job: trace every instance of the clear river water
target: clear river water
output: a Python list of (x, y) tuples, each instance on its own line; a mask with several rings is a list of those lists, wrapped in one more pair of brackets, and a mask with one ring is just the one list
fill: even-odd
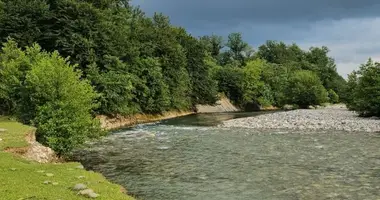
[(125, 186), (130, 194), (144, 200), (256, 200), (302, 200), (325, 199), (380, 200), (380, 134), (336, 132), (329, 131), (309, 132), (282, 130), (262, 130), (231, 128), (222, 128), (215, 126), (222, 121), (234, 118), (258, 115), (264, 113), (220, 113), (218, 114), (197, 114), (164, 121), (158, 123), (142, 125), (129, 129), (120, 130), (101, 140), (90, 144), (85, 148), (77, 152), (77, 157), (87, 169), (100, 172), (111, 181)]

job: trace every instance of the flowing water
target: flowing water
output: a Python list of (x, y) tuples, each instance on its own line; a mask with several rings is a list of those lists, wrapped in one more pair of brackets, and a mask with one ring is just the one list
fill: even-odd
[(126, 187), (129, 193), (140, 199), (149, 200), (242, 200), (246, 199), (269, 200), (292, 200), (335, 199), (380, 200), (380, 134), (336, 132), (327, 131), (323, 132), (307, 132), (280, 130), (259, 130), (232, 128), (221, 128), (212, 126), (223, 120), (257, 114), (256, 113), (208, 114), (187, 116), (154, 124), (142, 125), (135, 128), (119, 131), (79, 152), (77, 157), (84, 165), (88, 169), (100, 172), (109, 179)]

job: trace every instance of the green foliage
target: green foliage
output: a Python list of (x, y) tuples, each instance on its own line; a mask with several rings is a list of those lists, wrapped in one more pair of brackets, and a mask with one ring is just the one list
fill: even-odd
[(241, 90), (243, 91), (242, 102), (244, 104), (256, 101), (260, 95), (261, 90), (265, 89), (264, 88), (264, 82), (261, 81), (261, 73), (265, 65), (265, 61), (258, 59), (256, 60), (250, 61), (242, 68), (243, 74), (243, 76), (241, 80)]
[(25, 75), (25, 70), (29, 70), (30, 66), (29, 60), (25, 53), (18, 48), (16, 43), (12, 40), (11, 40), (3, 46), (0, 56), (0, 114), (9, 114), (15, 111), (17, 103), (18, 102), (14, 101), (19, 93), (18, 91), (20, 88), (20, 84), (22, 80)]
[(136, 74), (140, 79), (133, 82), (136, 88), (135, 93), (135, 97), (134, 101), (139, 105), (142, 112), (147, 113), (162, 113), (170, 108), (170, 101), (169, 88), (167, 84), (165, 83), (159, 61), (156, 59), (149, 58), (145, 59), (138, 60), (136, 69), (140, 70)]
[[(205, 53), (206, 48), (202, 42), (188, 35), (184, 29), (177, 29), (177, 37), (181, 45), (183, 46), (186, 53), (187, 63), (187, 70), (190, 77), (191, 85), (191, 98), (193, 106), (197, 104), (214, 104), (217, 100), (217, 86), (216, 81), (212, 79), (210, 72), (210, 66), (206, 64), (205, 60), (207, 55)], [(214, 55), (218, 50), (220, 43), (218, 43), (218, 38), (211, 37), (211, 42), (212, 46), (211, 50), (213, 51)]]
[(336, 104), (334, 103), (339, 103), (339, 97), (334, 90), (330, 89), (329, 91), (328, 89), (328, 95), (330, 103)]
[(345, 102), (347, 106), (350, 110), (354, 110), (355, 108), (355, 98), (356, 100), (355, 91), (356, 90), (358, 83), (358, 79), (357, 72), (354, 71), (348, 75), (348, 79), (346, 89), (345, 87), (344, 95), (346, 96), (345, 101)]
[[(114, 114), (119, 114), (126, 115), (134, 113), (137, 111), (137, 107), (133, 102), (135, 88), (132, 82), (135, 77), (131, 76), (131, 74), (126, 73), (121, 69), (117, 68), (121, 66), (125, 67), (125, 65), (117, 60), (113, 60), (117, 63), (113, 63), (113, 67), (108, 70), (104, 72), (100, 71), (96, 66), (97, 65), (93, 65), (89, 68), (88, 75), (88, 79), (91, 80), (92, 84), (101, 95), (99, 99), (101, 106), (98, 111), (101, 113)], [(113, 61), (110, 57), (108, 61)]]
[(8, 102), (13, 102), (11, 110), (9, 104), (4, 108), (10, 114), (14, 114), (25, 123), (32, 124), (37, 127), (37, 133), (39, 141), (51, 147), (59, 154), (63, 154), (68, 152), (77, 145), (83, 143), (88, 137), (96, 137), (100, 133), (97, 122), (93, 120), (91, 113), (92, 109), (97, 105), (94, 101), (96, 94), (93, 89), (86, 80), (80, 80), (81, 73), (74, 70), (74, 66), (70, 66), (67, 59), (61, 58), (57, 52), (52, 53), (42, 52), (38, 45), (28, 48), (24, 51), (18, 48), (15, 42), (12, 40), (5, 44), (0, 55), (1, 61), (1, 75), (8, 78), (1, 82), (1, 88), (6, 88), (1, 93), (1, 101)]
[(245, 107), (250, 104), (258, 103), (266, 105), (272, 101), (272, 95), (268, 92), (270, 92), (270, 88), (264, 84), (261, 78), (262, 71), (266, 64), (264, 60), (257, 59), (257, 60), (250, 61), (242, 68), (233, 67), (229, 66), (221, 67), (216, 67), (214, 68), (216, 72), (214, 74), (215, 78), (218, 82), (219, 92), (223, 93), (229, 98), (236, 104), (241, 107)]
[[(355, 72), (349, 76), (349, 89), (353, 91), (353, 97), (348, 103), (349, 108), (358, 112), (362, 116), (380, 116), (380, 63), (374, 63), (370, 58), (366, 64), (361, 65), (360, 70), (355, 73)], [(358, 74), (359, 76), (355, 75)]]
[(20, 104), (21, 118), (27, 123), (30, 119), (33, 125), (37, 127), (37, 134), (39, 141), (49, 146), (59, 154), (63, 154), (69, 152), (74, 147), (82, 143), (89, 137), (96, 137), (99, 133), (97, 123), (93, 120), (90, 112), (95, 107), (94, 101), (96, 94), (86, 80), (80, 80), (81, 74), (68, 64), (66, 59), (59, 56), (57, 52), (51, 53), (43, 53), (40, 58), (34, 61), (31, 70), (27, 73), (25, 83), (22, 89), (22, 100)]
[(262, 79), (264, 83), (265, 83), (267, 88), (266, 91), (271, 92), (270, 97), (271, 95), (273, 99), (272, 101), (273, 105), (280, 107), (281, 107), (286, 103), (286, 99), (287, 97), (285, 93), (286, 88), (288, 88), (288, 80), (292, 70), (284, 66), (275, 64), (267, 64), (262, 73)]
[(317, 75), (313, 72), (305, 70), (299, 70), (301, 71), (296, 71), (290, 76), (288, 88), (286, 90), (286, 94), (288, 98), (287, 101), (288, 104), (296, 104), (302, 108), (306, 108), (310, 105), (320, 105), (328, 100), (328, 94), (326, 90), (323, 86)]

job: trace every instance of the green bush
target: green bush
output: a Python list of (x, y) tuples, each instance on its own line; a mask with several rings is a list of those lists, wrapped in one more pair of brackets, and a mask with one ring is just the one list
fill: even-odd
[(37, 136), (39, 141), (49, 146), (59, 154), (64, 154), (69, 152), (77, 145), (82, 143), (89, 138), (98, 136), (99, 132), (98, 125), (91, 115), (91, 111), (96, 105), (94, 101), (97, 95), (86, 80), (80, 80), (81, 74), (73, 68), (76, 66), (70, 66), (66, 59), (60, 57), (57, 52), (51, 53), (41, 52), (41, 56), (32, 63), (32, 67), (26, 76), (25, 84), (22, 90), (22, 100), (20, 104), (22, 115), (25, 121), (31, 120), (32, 124), (37, 127)]
[(0, 55), (0, 96), (0, 101), (7, 104), (1, 107), (3, 112), (7, 111), (10, 114), (16, 115), (19, 119), (25, 123), (34, 125), (37, 129), (37, 137), (40, 142), (49, 146), (61, 155), (67, 153), (77, 145), (82, 143), (88, 138), (97, 136), (101, 133), (98, 122), (94, 120), (91, 114), (92, 109), (97, 105), (94, 100), (97, 96), (90, 84), (85, 80), (81, 80), (81, 72), (74, 70), (75, 66), (71, 66), (67, 59), (61, 58), (57, 52), (52, 53), (42, 52), (40, 46), (36, 45), (31, 47), (27, 47), (25, 51), (20, 50), (14, 41), (11, 40), (5, 44)]
[(328, 95), (330, 103), (336, 104), (334, 103), (339, 103), (339, 97), (334, 90), (330, 89), (329, 91), (328, 89)]
[(286, 90), (286, 94), (288, 98), (287, 101), (288, 104), (295, 104), (302, 108), (306, 108), (311, 105), (320, 105), (328, 100), (328, 94), (326, 90), (323, 86), (320, 80), (316, 74), (310, 71), (304, 70), (294, 71), (289, 80), (289, 85)]
[(351, 77), (350, 86), (353, 86), (353, 99), (349, 104), (349, 108), (358, 112), (362, 116), (380, 116), (380, 63), (374, 63), (370, 58), (367, 63), (361, 66), (360, 70), (357, 72), (360, 76)]

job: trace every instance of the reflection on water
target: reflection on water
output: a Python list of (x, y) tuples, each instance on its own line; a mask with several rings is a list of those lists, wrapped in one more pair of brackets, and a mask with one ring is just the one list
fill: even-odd
[(330, 132), (293, 132), (281, 130), (261, 131), (247, 129), (168, 125), (170, 121), (166, 123), (139, 127), (134, 129), (116, 133), (92, 145), (78, 153), (79, 158), (86, 168), (101, 172), (109, 179), (126, 187), (130, 193), (142, 199), (149, 200), (175, 200), (179, 199), (190, 200), (257, 199), (261, 200), (268, 199), (294, 200), (301, 199), (309, 200), (318, 199), (365, 199), (378, 200), (380, 196), (380, 138), (378, 134)]

